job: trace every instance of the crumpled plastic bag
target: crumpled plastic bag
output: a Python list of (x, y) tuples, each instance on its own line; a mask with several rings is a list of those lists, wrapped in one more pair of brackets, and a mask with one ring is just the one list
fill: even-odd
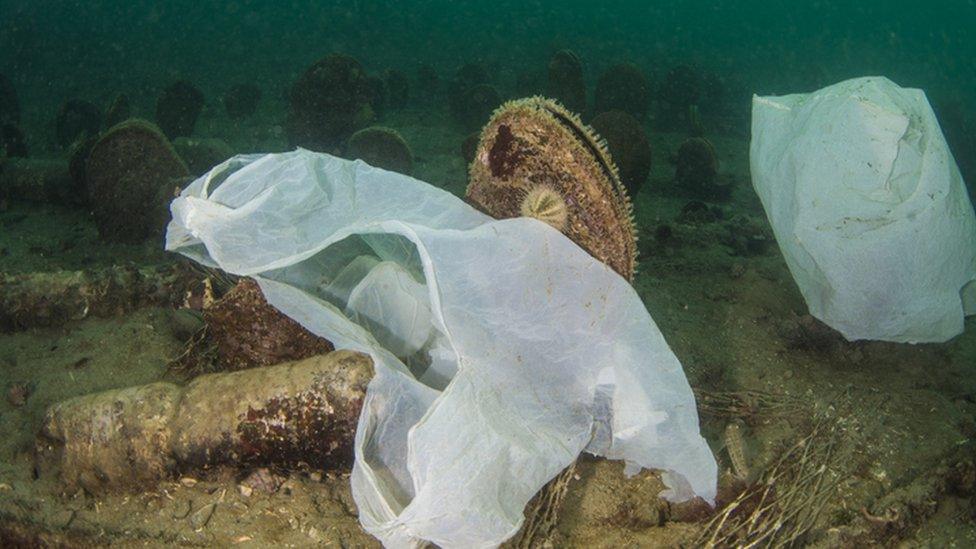
[(174, 202), (165, 246), (203, 264), (257, 280), (270, 304), (337, 347), (370, 354), (377, 372), (369, 387), (356, 434), (352, 488), (363, 527), (390, 547), (409, 547), (425, 540), (447, 547), (494, 547), (519, 531), (526, 502), (583, 451), (627, 461), (631, 473), (642, 467), (664, 470), (671, 500), (683, 500), (698, 495), (711, 502), (716, 491), (716, 462), (699, 431), (695, 400), (679, 363), (631, 286), (556, 230), (534, 219), (493, 220), (446, 192), (409, 177), (319, 153), (300, 150), (284, 154), (237, 156), (189, 185)]
[(921, 90), (901, 88), (884, 77), (869, 77), (845, 81), (813, 93), (754, 98), (750, 156), (753, 184), (763, 204), (781, 250), (812, 315), (842, 333), (849, 340), (867, 339), (900, 342), (943, 342), (963, 332), (964, 316), (976, 313), (976, 220), (964, 183), (928, 101)]

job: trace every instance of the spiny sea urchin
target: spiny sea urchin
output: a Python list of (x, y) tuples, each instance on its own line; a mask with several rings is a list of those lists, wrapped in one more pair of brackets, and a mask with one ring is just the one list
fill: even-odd
[(520, 212), (523, 217), (531, 217), (546, 223), (560, 231), (565, 229), (568, 217), (568, 211), (565, 201), (561, 195), (547, 185), (538, 185), (530, 190), (523, 200), (520, 206)]

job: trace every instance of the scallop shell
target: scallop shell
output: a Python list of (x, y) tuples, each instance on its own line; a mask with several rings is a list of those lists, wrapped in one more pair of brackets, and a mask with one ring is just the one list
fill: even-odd
[(544, 185), (562, 195), (568, 209), (568, 215), (563, 233), (596, 258), (611, 267), (629, 281), (633, 280), (636, 264), (636, 238), (631, 204), (614, 164), (602, 140), (576, 116), (551, 99), (533, 97), (509, 102), (497, 109), (482, 131), (474, 161), (470, 164), (467, 200), (494, 218), (520, 217), (520, 206), (531, 189)]

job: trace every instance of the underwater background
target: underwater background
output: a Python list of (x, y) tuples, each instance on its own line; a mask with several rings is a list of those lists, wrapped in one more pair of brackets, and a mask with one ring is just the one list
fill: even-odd
[[(548, 92), (552, 59), (569, 49), (581, 65), (586, 98), (579, 113), (586, 124), (595, 120), (599, 79), (626, 63), (646, 79), (645, 99), (633, 114), (647, 151), (616, 150), (611, 135), (627, 124), (599, 126), (619, 166), (641, 174), (630, 190), (639, 242), (634, 286), (682, 364), (698, 400), (702, 428), (722, 471), (717, 509), (683, 508), (658, 499), (663, 484), (653, 471), (626, 478), (621, 464), (584, 456), (562, 486), (561, 506), (536, 527), (553, 546), (820, 546), (976, 546), (976, 320), (967, 317), (964, 333), (946, 343), (917, 345), (847, 340), (808, 314), (749, 179), (751, 96), (810, 92), (852, 77), (878, 75), (926, 91), (972, 196), (976, 189), (976, 0), (762, 1), (418, 1), (110, 1), (0, 0), (0, 269), (0, 540), (2, 544), (262, 546), (331, 544), (354, 547), (377, 544), (359, 525), (345, 465), (322, 472), (305, 468), (220, 468), (186, 471), (152, 489), (104, 493), (64, 486), (37, 464), (37, 441), (50, 406), (81, 395), (163, 381), (181, 384), (225, 366), (201, 336), (209, 321), (230, 323), (224, 330), (246, 330), (233, 307), (221, 320), (210, 302), (230, 295), (238, 280), (196, 269), (161, 248), (167, 212), (150, 212), (137, 232), (113, 226), (88, 201), (76, 159), (91, 170), (90, 149), (117, 122), (130, 116), (160, 124), (160, 98), (174, 89), (195, 114), (177, 130), (147, 130), (156, 165), (139, 175), (170, 192), (233, 154), (286, 151), (315, 143), (290, 117), (316, 103), (295, 91), (312, 65), (328, 56), (361, 70), (384, 90), (368, 97), (368, 122), (350, 112), (350, 125), (318, 150), (353, 156), (352, 130), (374, 125), (392, 129), (360, 148), (391, 167), (463, 197), (479, 130), (503, 101)], [(681, 148), (687, 141), (706, 138), (710, 148), (698, 149), (709, 183), (694, 188), (698, 173), (683, 177)], [(464, 94), (467, 85), (488, 87), (489, 96)], [(307, 337), (288, 325), (281, 340)], [(121, 95), (126, 98), (122, 119), (112, 119)], [(265, 357), (248, 356), (248, 366), (266, 365)], [(320, 353), (326, 342), (300, 342)], [(263, 308), (269, 325), (282, 320)]]
[(446, 73), (473, 60), (491, 67), (502, 85), (513, 85), (517, 73), (541, 69), (554, 51), (569, 47), (586, 62), (586, 77), (592, 81), (608, 66), (623, 59), (640, 65), (654, 81), (676, 64), (693, 64), (722, 76), (733, 108), (747, 111), (749, 96), (806, 92), (855, 76), (884, 75), (903, 86), (924, 88), (934, 103), (972, 105), (976, 99), (976, 38), (970, 30), (976, 17), (976, 4), (966, 0), (859, 2), (778, 0), (650, 2), (393, 1), (369, 0), (343, 2), (258, 1), (74, 2), (5, 0), (0, 6), (0, 64), (22, 93), (26, 118), (32, 126), (50, 122), (49, 111), (70, 96), (105, 102), (122, 89), (138, 104), (151, 104), (160, 89), (175, 78), (188, 78), (212, 98), (237, 81), (260, 82), (273, 102), (282, 96), (300, 71), (327, 52), (345, 52), (358, 58), (369, 71), (397, 68), (411, 74), (419, 62), (429, 63)]

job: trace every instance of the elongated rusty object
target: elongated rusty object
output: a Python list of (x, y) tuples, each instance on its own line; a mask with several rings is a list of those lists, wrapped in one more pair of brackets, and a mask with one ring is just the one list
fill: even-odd
[(48, 408), (35, 448), (36, 469), (42, 475), (58, 475), (68, 491), (82, 488), (94, 494), (112, 491), (142, 491), (175, 474), (223, 465), (268, 466), (290, 467), (304, 465), (322, 470), (351, 464), (355, 429), (367, 386), (374, 372), (370, 357), (344, 350), (299, 361), (261, 368), (200, 376), (184, 387), (164, 382), (76, 397)]

